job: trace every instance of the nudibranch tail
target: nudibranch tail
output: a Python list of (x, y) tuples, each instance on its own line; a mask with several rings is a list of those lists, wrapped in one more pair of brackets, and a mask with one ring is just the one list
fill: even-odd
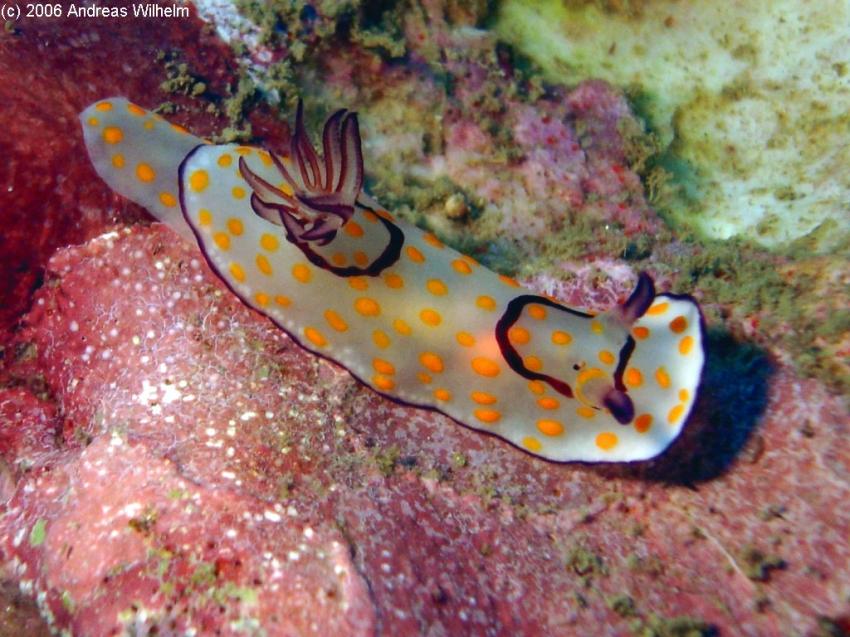
[(145, 207), (156, 218), (172, 227), (187, 240), (194, 242), (194, 235), (185, 223), (179, 206), (177, 177), (180, 162), (192, 149), (205, 142), (181, 127), (171, 124), (160, 116), (143, 109), (123, 98), (113, 98), (94, 103), (82, 112), (80, 117), (87, 149), (95, 169), (111, 188), (125, 197)]
[(472, 428), (497, 436), (535, 455), (557, 461), (632, 461), (655, 457), (678, 436), (694, 404), (705, 358), (702, 316), (690, 297), (656, 293), (650, 276), (641, 274), (628, 301), (601, 314), (591, 315), (525, 289), (446, 246), (434, 236), (393, 217), (363, 192), (363, 163), (356, 115), (341, 110), (330, 116), (323, 130), (321, 158), (307, 137), (299, 105), (288, 158), (255, 147), (207, 144), (118, 97), (93, 104), (81, 115), (87, 148), (98, 173), (117, 191), (149, 208), (154, 215), (197, 242), (212, 270), (246, 304), (288, 332), (302, 347), (341, 365), (377, 392), (410, 405), (433, 408)]

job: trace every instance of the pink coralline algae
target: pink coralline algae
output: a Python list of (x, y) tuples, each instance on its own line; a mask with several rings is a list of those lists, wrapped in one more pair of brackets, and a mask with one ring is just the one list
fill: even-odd
[[(533, 635), (606, 626), (599, 634), (619, 634), (631, 621), (687, 615), (714, 626), (735, 626), (746, 634), (773, 634), (842, 608), (842, 568), (850, 556), (846, 535), (850, 520), (841, 505), (849, 475), (846, 425), (840, 406), (812, 381), (798, 381), (785, 370), (776, 371), (760, 426), (726, 476), (694, 489), (663, 485), (663, 480), (718, 471), (693, 459), (703, 453), (725, 456), (721, 444), (706, 441), (717, 423), (727, 427), (723, 444), (735, 445), (736, 411), (723, 404), (757, 390), (751, 379), (728, 395), (709, 369), (708, 390), (687, 440), (658, 461), (636, 469), (555, 465), (533, 459), (492, 438), (459, 427), (444, 417), (390, 403), (358, 385), (345, 372), (302, 351), (265, 320), (238, 303), (192, 251), (163, 227), (116, 232), (56, 254), (19, 339), (33, 351), (18, 365), (40, 370), (44, 393), (62, 408), (64, 430), (52, 411), (17, 388), (4, 390), (2, 405), (16, 400), (27, 418), (56, 434), (38, 442), (4, 438), (7, 463), (26, 457), (29, 470), (8, 483), (0, 546), (15, 577), (32, 593), (42, 593), (42, 612), (58, 625), (91, 635), (126, 627), (213, 631), (253, 625), (273, 634), (412, 634), (434, 631)], [(737, 416), (751, 418), (742, 403)]]
[[(10, 156), (0, 169), (3, 225), (2, 371), (0, 375), (0, 552), (9, 607), (31, 598), (33, 608), (8, 633), (63, 630), (78, 634), (442, 635), (735, 635), (840, 634), (848, 625), (850, 448), (846, 403), (815, 380), (802, 378), (755, 347), (734, 340), (715, 321), (709, 325), (709, 355), (700, 401), (680, 440), (656, 461), (619, 466), (547, 463), (431, 412), (403, 407), (364, 388), (343, 370), (300, 349), (270, 322), (241, 305), (210, 271), (199, 252), (107, 190), (88, 165), (75, 115), (94, 99), (119, 93), (151, 106), (162, 72), (148, 70), (158, 48), (178, 49), (215, 88), (233, 80), (231, 61), (213, 35), (195, 23), (41, 22), (25, 23), (0, 46), (4, 82), (0, 84)], [(662, 227), (628, 168), (616, 125), (628, 108), (619, 92), (593, 81), (570, 90), (554, 88), (539, 101), (501, 100), (518, 156), (498, 159), (501, 184), (473, 160), (492, 159), (493, 132), (469, 111), (488, 96), (471, 82), (446, 99), (445, 146), (421, 162), (485, 199), (499, 232), (531, 239), (576, 213), (638, 234)], [(329, 88), (356, 97), (356, 86), (372, 86), (374, 99), (432, 109), (434, 79), (415, 70), (425, 47), (456, 46), (432, 1), (425, 3), (427, 19), (412, 11), (406, 26), (413, 64), (393, 66), (372, 56), (359, 72), (380, 79), (380, 87), (356, 83), (357, 51), (328, 59)], [(598, 252), (581, 261), (557, 257), (546, 272), (522, 277), (522, 283), (574, 305), (601, 310), (627, 293), (637, 273), (616, 255)], [(195, 106), (178, 117), (195, 132), (209, 134), (222, 126)], [(285, 146), (285, 127), (260, 118), (254, 130), (266, 143)], [(374, 151), (367, 143), (397, 124), (389, 117), (366, 130), (366, 163)], [(459, 67), (487, 66), (478, 59), (453, 61)], [(684, 274), (665, 272), (659, 287)]]

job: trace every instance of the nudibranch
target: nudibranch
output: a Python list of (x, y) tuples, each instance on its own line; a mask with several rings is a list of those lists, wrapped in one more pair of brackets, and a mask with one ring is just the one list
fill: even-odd
[(535, 455), (555, 461), (635, 461), (657, 456), (678, 436), (694, 404), (704, 361), (702, 316), (690, 297), (656, 293), (651, 278), (643, 273), (627, 301), (595, 316), (530, 291), (443, 244), (433, 235), (393, 217), (363, 191), (363, 162), (357, 116), (343, 110), (332, 115), (324, 126), (321, 156), (308, 139), (299, 106), (289, 154), (280, 157), (261, 148), (236, 145), (213, 145), (120, 97), (94, 103), (80, 115), (86, 146), (98, 174), (117, 192), (147, 208), (157, 218), (200, 247), (211, 268), (245, 304), (269, 318), (306, 349), (340, 364), (373, 390), (410, 405), (436, 409), (468, 427), (494, 434)]

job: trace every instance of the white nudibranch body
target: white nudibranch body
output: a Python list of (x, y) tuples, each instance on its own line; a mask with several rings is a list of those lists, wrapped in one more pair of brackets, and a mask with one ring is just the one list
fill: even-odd
[(88, 152), (99, 175), (117, 192), (140, 204), (187, 239), (197, 242), (213, 270), (244, 303), (269, 318), (308, 350), (337, 362), (374, 390), (411, 405), (434, 408), (469, 427), (493, 434), (531, 453), (555, 461), (631, 461), (651, 458), (665, 449), (679, 434), (694, 403), (704, 362), (702, 317), (696, 303), (689, 297), (659, 294), (645, 273), (628, 301), (594, 317), (526, 289), (442, 244), (435, 236), (397, 219), (361, 191), (363, 172), (356, 116), (340, 110), (325, 125), (322, 157), (315, 152), (303, 128), (300, 107), (289, 157), (277, 157), (258, 147), (210, 144), (119, 97), (91, 104), (80, 116)]

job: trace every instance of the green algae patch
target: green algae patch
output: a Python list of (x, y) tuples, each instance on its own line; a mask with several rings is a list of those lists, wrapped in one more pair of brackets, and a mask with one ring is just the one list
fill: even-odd
[(754, 581), (765, 582), (769, 580), (771, 572), (778, 569), (782, 569), (786, 567), (786, 562), (779, 556), (765, 553), (756, 547), (748, 545), (741, 550), (740, 557), (740, 563), (745, 574), (749, 578)]
[(35, 523), (32, 528), (29, 535), (29, 542), (30, 546), (35, 547), (40, 546), (44, 541), (46, 537), (46, 519), (39, 518)]
[(710, 238), (746, 237), (766, 247), (781, 248), (832, 220), (841, 224), (842, 235), (850, 235), (846, 220), (850, 186), (850, 145), (845, 143), (850, 125), (850, 94), (846, 79), (850, 62), (850, 50), (843, 44), (850, 6), (838, 0), (810, 5), (789, 0), (767, 3), (749, 0), (733, 4), (670, 0), (659, 2), (580, 2), (508, 0), (501, 5), (495, 27), (498, 34), (534, 60), (551, 82), (570, 84), (597, 77), (624, 88), (661, 143), (654, 162), (653, 184), (662, 176), (674, 183), (676, 196), (665, 200), (664, 210), (677, 226), (685, 225)]
[(158, 87), (166, 97), (154, 111), (165, 116), (176, 113), (182, 108), (173, 100), (187, 97), (204, 106), (200, 110), (218, 117), (225, 117), (229, 123), (222, 132), (211, 137), (212, 141), (218, 143), (244, 142), (250, 140), (252, 133), (251, 126), (246, 117), (252, 106), (258, 101), (259, 95), (256, 87), (250, 77), (243, 73), (233, 87), (227, 87), (222, 95), (213, 91), (208, 80), (193, 70), (188, 63), (184, 62), (179, 51), (159, 51), (154, 60), (163, 67), (166, 78)]
[(679, 294), (700, 290), (703, 308), (710, 323), (730, 323), (730, 319), (739, 325), (746, 324), (755, 332), (755, 340), (763, 345), (782, 349), (790, 354), (793, 365), (804, 375), (817, 378), (833, 389), (842, 392), (850, 391), (850, 368), (839, 354), (843, 340), (850, 329), (850, 294), (836, 289), (834, 281), (842, 276), (842, 261), (836, 258), (815, 256), (797, 261), (773, 255), (747, 241), (710, 241), (700, 245), (692, 244), (689, 250), (673, 250), (668, 247), (657, 251), (658, 261), (652, 265), (660, 273), (679, 273), (678, 281), (672, 289)]
[(237, 0), (236, 5), (241, 14), (260, 28), (259, 43), (272, 47), (287, 46), (295, 62), (301, 62), (310, 57), (326, 53), (329, 45), (338, 36), (371, 50), (377, 51), (389, 58), (403, 57), (407, 49), (402, 30), (404, 6), (364, 2), (360, 0), (324, 1), (317, 4), (303, 0), (262, 2), (255, 0)]
[(635, 622), (632, 634), (636, 637), (716, 637), (719, 633), (716, 627), (701, 619), (687, 616), (678, 616), (670, 618), (664, 618), (653, 614), (648, 619)]
[(567, 554), (565, 562), (565, 566), (576, 574), (583, 577), (603, 576), (608, 575), (608, 569), (599, 555), (582, 546), (576, 546)]
[(606, 598), (606, 604), (613, 612), (622, 617), (633, 617), (637, 615), (637, 609), (634, 600), (628, 595), (621, 594)]

